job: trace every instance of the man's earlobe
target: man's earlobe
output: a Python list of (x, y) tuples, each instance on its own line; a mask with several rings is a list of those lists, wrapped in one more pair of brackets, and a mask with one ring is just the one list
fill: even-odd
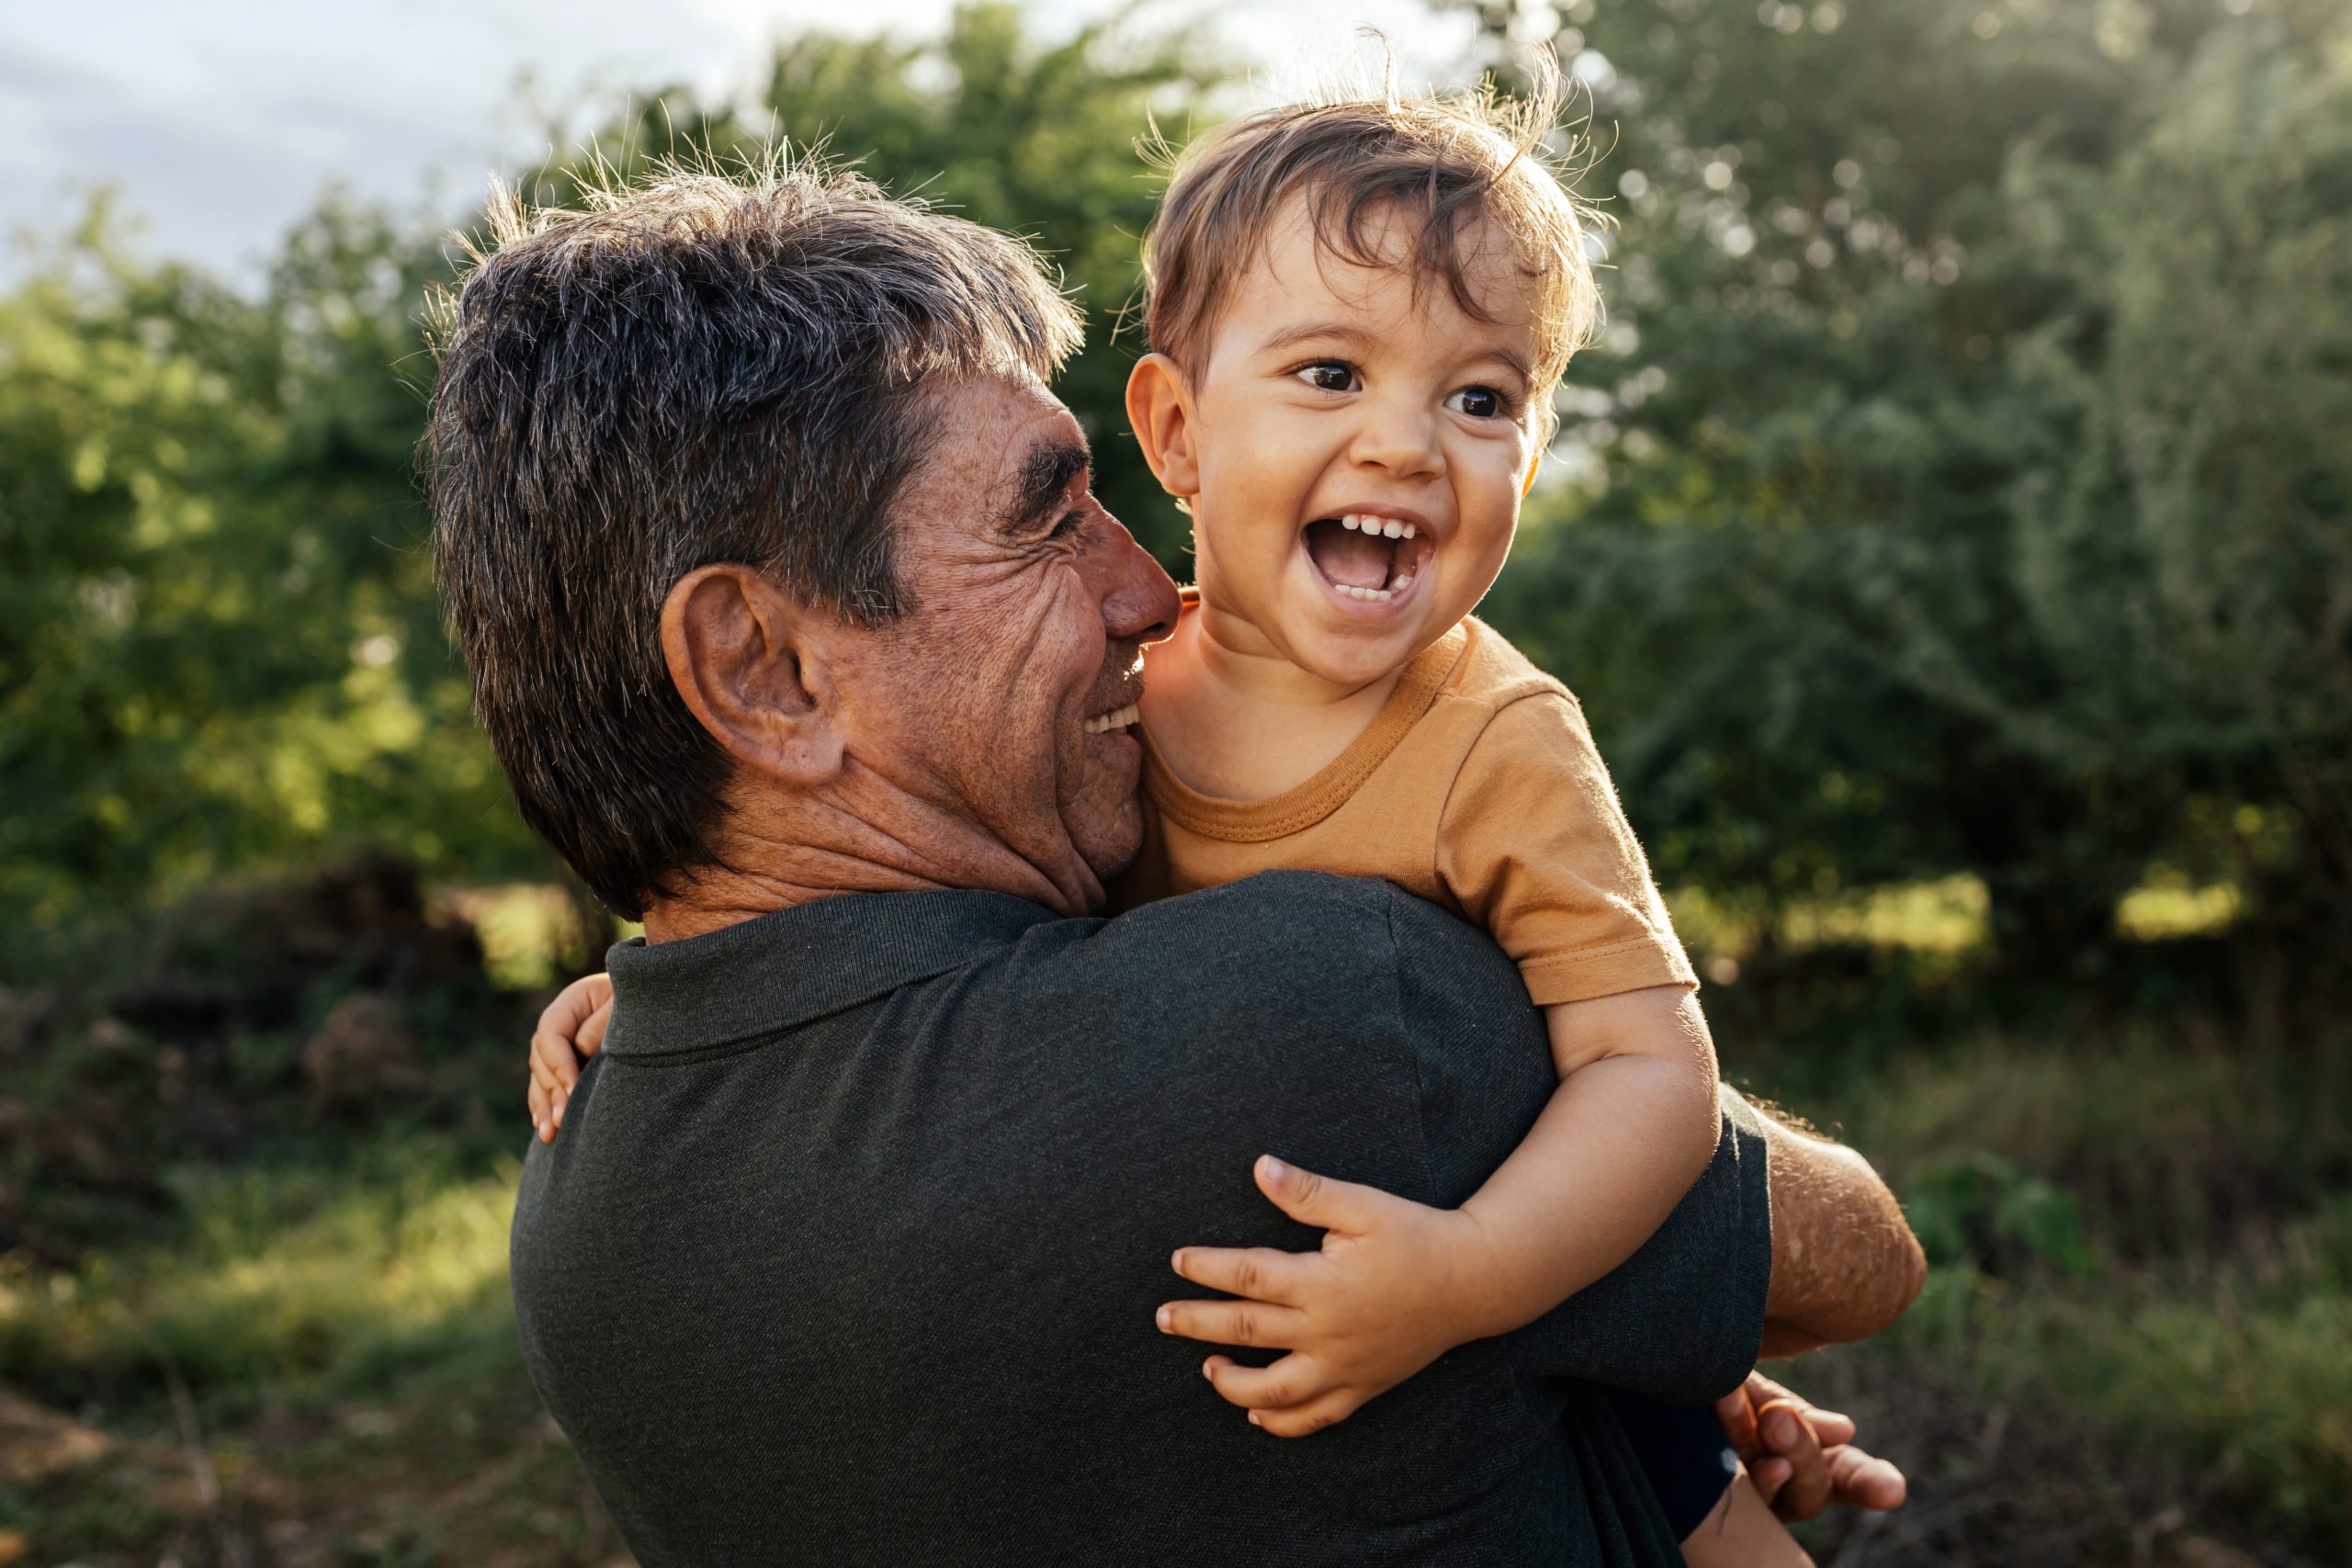
[(673, 684), (701, 726), (740, 762), (787, 784), (809, 788), (829, 782), (841, 772), (844, 749), (831, 705), (820, 695), (828, 691), (813, 613), (796, 604), (754, 569), (739, 563), (716, 563), (690, 572), (671, 587), (660, 621), (664, 658)]
[(1142, 357), (1132, 369), (1126, 389), (1125, 402), (1130, 423), (1146, 460), (1166, 492), (1187, 499), (1199, 491), (1198, 465), (1193, 440), (1190, 383), (1180, 367), (1166, 355), (1155, 353)]

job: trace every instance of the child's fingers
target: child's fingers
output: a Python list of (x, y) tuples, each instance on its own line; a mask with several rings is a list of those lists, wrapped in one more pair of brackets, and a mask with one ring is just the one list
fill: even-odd
[(552, 1079), (552, 1087), (567, 1090), (577, 1078), (579, 1059), (571, 1043), (567, 1038), (546, 1030), (534, 1034), (531, 1044), (531, 1058), (536, 1067), (543, 1067)]
[(1252, 1424), (1278, 1438), (1304, 1438), (1342, 1421), (1359, 1408), (1362, 1402), (1350, 1391), (1335, 1390), (1301, 1406), (1277, 1410), (1251, 1410), (1249, 1418)]
[(575, 1049), (582, 1057), (595, 1055), (602, 1047), (613, 1013), (613, 1009), (608, 987), (605, 999), (583, 1022), (574, 1041)]
[(1259, 1348), (1292, 1348), (1307, 1326), (1305, 1315), (1297, 1310), (1260, 1302), (1230, 1301), (1183, 1301), (1166, 1303), (1159, 1309), (1155, 1319), (1162, 1333), (1222, 1345)]
[(1243, 1366), (1224, 1356), (1211, 1357), (1204, 1365), (1204, 1373), (1221, 1396), (1238, 1406), (1255, 1410), (1283, 1410), (1304, 1405), (1329, 1391), (1319, 1368), (1310, 1357), (1294, 1352), (1261, 1369)]
[(553, 1101), (545, 1085), (535, 1077), (527, 1092), (527, 1099), (537, 1135), (541, 1143), (552, 1142), (558, 1121), (552, 1113)]
[(609, 1006), (612, 993), (609, 976), (601, 974), (586, 976), (565, 987), (543, 1010), (534, 1032), (534, 1040), (544, 1035), (562, 1042), (568, 1049), (598, 1010)]
[(1270, 1247), (1234, 1248), (1190, 1247), (1179, 1249), (1170, 1258), (1173, 1270), (1191, 1282), (1238, 1296), (1295, 1305), (1305, 1269), (1304, 1258), (1317, 1256), (1295, 1254)]
[(1297, 1168), (1269, 1155), (1256, 1160), (1252, 1173), (1262, 1193), (1292, 1218), (1313, 1227), (1356, 1235), (1370, 1227), (1385, 1209), (1392, 1209), (1398, 1200), (1378, 1189), (1329, 1178)]

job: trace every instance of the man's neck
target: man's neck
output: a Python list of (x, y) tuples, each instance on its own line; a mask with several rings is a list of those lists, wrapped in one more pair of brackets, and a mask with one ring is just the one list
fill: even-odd
[(643, 921), (647, 942), (656, 944), (701, 935), (817, 899), (862, 893), (966, 890), (1002, 892), (1069, 915), (1100, 909), (1106, 898), (1101, 884), (1076, 857), (1057, 877), (1023, 858), (985, 827), (896, 788), (853, 762), (837, 787), (820, 796), (732, 801), (713, 863), (677, 875), (675, 892), (649, 905)]

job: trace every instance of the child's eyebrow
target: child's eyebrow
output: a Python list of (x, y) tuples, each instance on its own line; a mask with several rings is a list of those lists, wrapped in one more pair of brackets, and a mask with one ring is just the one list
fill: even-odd
[[(1335, 341), (1359, 347), (1378, 343), (1379, 335), (1351, 323), (1338, 321), (1311, 321), (1276, 330), (1262, 341), (1259, 352), (1271, 352), (1315, 341)], [(1484, 347), (1476, 357), (1497, 361), (1511, 370), (1526, 382), (1533, 379), (1528, 356), (1500, 344)]]
[(1279, 329), (1261, 341), (1261, 352), (1280, 349), (1316, 340), (1335, 340), (1359, 344), (1372, 344), (1377, 341), (1375, 335), (1353, 324), (1337, 321), (1312, 321)]

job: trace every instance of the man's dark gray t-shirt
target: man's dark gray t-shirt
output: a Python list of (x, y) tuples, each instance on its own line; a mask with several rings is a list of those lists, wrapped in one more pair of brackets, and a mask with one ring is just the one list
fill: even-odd
[(1484, 935), (1384, 883), (1283, 872), (1146, 907), (1113, 920), (1068, 919), (1004, 895), (953, 892), (836, 897), (684, 942), (615, 949), (613, 1028), (575, 1089), (560, 1138), (529, 1152), (513, 1232), (514, 1292), (532, 1375), (646, 1568), (731, 1563), (1651, 1563), (1679, 1559), (1604, 1400), (1585, 1380), (1690, 1401), (1736, 1386), (1757, 1353), (1770, 1255), (1763, 1146), (1729, 1118), (1713, 1165), (1663, 1229), (1624, 1267), (1525, 1330), (1462, 1347), (1323, 1434), (1285, 1441), (1255, 1429), (1200, 1376), (1208, 1348), (1156, 1332), (1156, 1305), (1199, 1293), (1167, 1266), (1181, 1244), (1316, 1246), (1255, 1190), (1250, 1168), (1261, 1153), (1438, 1205), (1463, 1201), (1519, 1142), (1555, 1085), (1543, 1025), (1515, 969)]

